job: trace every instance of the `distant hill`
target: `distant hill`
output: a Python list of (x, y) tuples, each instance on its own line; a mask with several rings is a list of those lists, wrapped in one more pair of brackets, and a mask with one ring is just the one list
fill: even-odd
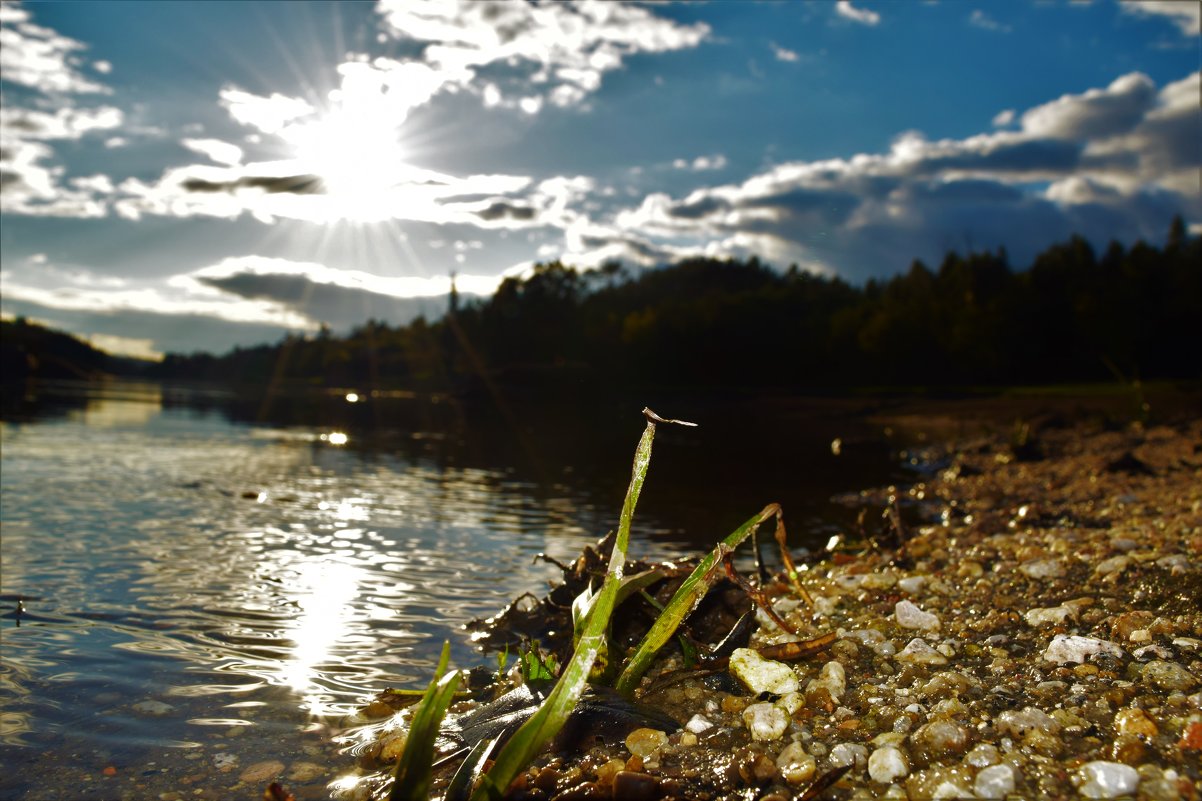
[(11, 382), (34, 378), (91, 380), (115, 375), (128, 376), (142, 376), (152, 363), (148, 361), (109, 354), (68, 334), (18, 318), (13, 321), (0, 321), (0, 380)]

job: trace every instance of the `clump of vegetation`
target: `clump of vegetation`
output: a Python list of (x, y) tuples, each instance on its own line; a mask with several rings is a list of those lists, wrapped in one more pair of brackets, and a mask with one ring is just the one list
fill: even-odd
[[(656, 424), (694, 425), (683, 421), (662, 418), (645, 408), (646, 426), (635, 452), (632, 474), (601, 588), (587, 587), (573, 602), (574, 650), (536, 710), (506, 739), (507, 731), (475, 743), (451, 781), (445, 797), (448, 801), (496, 801), (539, 752), (552, 742), (567, 723), (591, 683), (610, 682), (620, 695), (630, 696), (655, 657), (699, 604), (719, 578), (733, 573), (728, 556), (764, 522), (776, 518), (779, 538), (783, 539), (779, 507), (773, 503), (741, 525), (706, 555), (680, 584), (629, 657), (611, 670), (608, 663), (615, 653), (610, 635), (613, 612), (622, 599), (643, 591), (645, 585), (664, 576), (647, 571), (627, 576), (627, 554), (631, 525), (650, 462)], [(458, 686), (458, 672), (446, 673), (447, 651), (445, 647), (435, 677), (413, 713), (412, 722), (396, 772), (390, 801), (415, 801), (428, 798), (433, 757), (442, 720)], [(522, 674), (528, 685), (552, 679), (550, 662), (536, 645), (519, 658)], [(798, 653), (828, 647), (834, 636), (827, 636), (810, 643), (790, 643)], [(497, 746), (501, 746), (490, 769), (482, 770), (486, 760)]]

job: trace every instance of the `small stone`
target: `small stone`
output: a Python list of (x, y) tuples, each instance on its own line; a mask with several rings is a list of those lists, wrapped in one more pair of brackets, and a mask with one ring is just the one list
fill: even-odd
[(285, 767), (282, 762), (275, 760), (269, 760), (252, 764), (242, 771), (239, 777), (240, 781), (250, 784), (257, 784), (278, 778), (284, 771)]
[(699, 741), (697, 735), (688, 731), (680, 733), (678, 745), (683, 748), (690, 748), (696, 746)]
[(756, 650), (745, 648), (737, 648), (731, 655), (729, 661), (730, 672), (755, 695), (766, 692), (776, 695), (782, 695), (800, 690), (800, 683), (797, 676), (789, 666), (780, 662), (764, 659)]
[(1156, 660), (1146, 663), (1140, 673), (1140, 682), (1163, 690), (1188, 692), (1198, 685), (1198, 679), (1189, 671), (1178, 663), (1161, 660)]
[(316, 763), (303, 761), (292, 764), (288, 774), (289, 781), (303, 783), (308, 782), (321, 776), (325, 773), (327, 769), (321, 765)]
[(913, 576), (900, 579), (897, 583), (898, 587), (904, 591), (911, 594), (916, 594), (921, 591), (924, 586), (927, 582), (927, 576)]
[(996, 746), (990, 743), (980, 743), (973, 747), (964, 758), (964, 763), (977, 768), (983, 768), (998, 764), (1002, 758)]
[(701, 714), (696, 714), (684, 725), (687, 731), (695, 734), (699, 734), (713, 727), (713, 723)]
[(891, 783), (896, 779), (907, 775), (909, 771), (908, 761), (904, 753), (894, 746), (885, 746), (874, 750), (868, 759), (868, 774), (873, 781), (885, 784)]
[(956, 757), (965, 752), (970, 744), (970, 733), (964, 726), (952, 720), (933, 720), (923, 725), (910, 736), (915, 748), (931, 761), (945, 761), (952, 757)]
[(938, 630), (940, 626), (940, 619), (932, 613), (926, 612), (908, 600), (898, 601), (895, 607), (895, 616), (898, 624), (904, 628), (923, 630)]
[(1039, 731), (1054, 735), (1059, 733), (1062, 727), (1057, 720), (1038, 708), (1027, 706), (1022, 711), (1006, 710), (997, 717), (996, 726), (999, 732), (1019, 738), (1023, 738), (1026, 734), (1032, 731)]
[(1094, 761), (1082, 765), (1077, 771), (1074, 783), (1078, 785), (1079, 793), (1088, 798), (1113, 798), (1134, 793), (1139, 784), (1140, 778), (1136, 769), (1124, 764), (1104, 761)]
[(640, 772), (624, 771), (619, 772), (614, 776), (612, 785), (614, 798), (628, 799), (628, 801), (653, 801), (661, 796), (659, 781), (656, 777)]
[(750, 705), (743, 711), (743, 719), (754, 740), (761, 741), (770, 741), (779, 739), (788, 727), (789, 720), (787, 714), (774, 704), (765, 702)]
[(974, 791), (977, 797), (987, 799), (1003, 799), (1015, 790), (1015, 770), (1010, 764), (997, 764), (983, 769), (978, 773), (974, 782)]
[(965, 768), (958, 767), (935, 767), (911, 775), (905, 783), (910, 799), (936, 800), (941, 799), (959, 799), (972, 797), (972, 772)]
[(816, 761), (814, 757), (806, 752), (803, 746), (797, 742), (792, 742), (781, 751), (776, 761), (777, 766), (786, 782), (792, 785), (797, 786), (810, 781), (816, 772)]
[(633, 755), (648, 759), (652, 757), (668, 744), (668, 736), (661, 730), (650, 728), (637, 728), (628, 735), (625, 742), (628, 750)]
[(1124, 657), (1124, 651), (1118, 646), (1111, 642), (1094, 638), (1075, 635), (1056, 635), (1043, 654), (1043, 659), (1059, 664), (1074, 663), (1084, 663), (1089, 657), (1099, 654), (1105, 654), (1118, 658)]
[(914, 638), (901, 651), (896, 654), (896, 661), (910, 664), (933, 665), (944, 665), (948, 663), (948, 659), (920, 638)]
[(840, 743), (832, 748), (828, 758), (830, 763), (834, 767), (841, 767), (851, 765), (858, 769), (866, 767), (869, 756), (866, 746), (850, 743)]
[(155, 717), (160, 717), (168, 714), (175, 709), (172, 705), (156, 700), (151, 699), (132, 704), (132, 710), (140, 714)]
[(1124, 555), (1119, 555), (1104, 560), (1096, 565), (1094, 572), (1102, 576), (1118, 576), (1131, 565), (1131, 557)]
[(1044, 608), (1034, 608), (1024, 614), (1027, 624), (1035, 628), (1045, 625), (1063, 625), (1069, 618), (1076, 619), (1076, 610), (1066, 605), (1061, 605), (1056, 607)]
[(1055, 559), (1041, 559), (1025, 562), (1019, 566), (1019, 570), (1027, 576), (1035, 579), (1058, 578), (1063, 576), (1065, 572), (1063, 566), (1059, 560)]
[(1114, 725), (1117, 732), (1121, 735), (1129, 735), (1153, 738), (1159, 732), (1155, 723), (1144, 710), (1137, 708), (1128, 708), (1119, 711), (1115, 716)]
[(807, 694), (813, 690), (820, 688), (826, 688), (834, 702), (839, 702), (846, 688), (846, 674), (842, 664), (837, 661), (829, 661), (823, 667), (819, 678), (810, 681), (805, 689)]

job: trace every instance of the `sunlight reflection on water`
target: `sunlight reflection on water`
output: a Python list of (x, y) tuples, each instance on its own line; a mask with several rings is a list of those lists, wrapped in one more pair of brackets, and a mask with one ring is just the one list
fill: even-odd
[[(110, 399), (58, 420), (3, 425), (3, 604), (6, 612), (23, 596), (28, 610), (19, 629), (4, 620), (4, 658), (0, 668), (0, 748), (34, 746), (51, 756), (75, 750), (100, 754), (149, 752), (168, 743), (185, 747), (208, 743), (216, 732), (261, 729), (261, 744), (243, 734), (238, 747), (270, 755), (287, 747), (280, 739), (346, 714), (384, 686), (424, 685), (443, 639), (451, 639), (456, 664), (482, 664), (461, 626), (471, 618), (491, 615), (523, 591), (538, 590), (558, 571), (531, 558), (540, 551), (568, 560), (603, 533), (608, 520), (579, 495), (534, 498), (531, 488), (492, 470), (444, 467), (378, 453), (366, 456), (339, 448), (332, 433), (237, 427), (212, 416), (152, 404)], [(0, 796), (21, 797), (0, 778)]]

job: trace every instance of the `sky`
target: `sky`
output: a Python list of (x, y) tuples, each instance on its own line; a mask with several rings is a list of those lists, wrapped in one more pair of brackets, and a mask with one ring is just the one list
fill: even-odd
[(1102, 248), (1109, 240), (1162, 242), (1174, 214), (1202, 234), (1199, 4), (1195, 2), (876, 0), (828, 2), (458, 2), (451, 0), (352, 2), (89, 2), (0, 2), (0, 310), (70, 331), (114, 352), (148, 356), (276, 342), (287, 332), (344, 331), (370, 318), (396, 323), (443, 314), (452, 273), (460, 295), (490, 295), (502, 278), (554, 259), (585, 270), (616, 260), (635, 270), (698, 256), (748, 258), (860, 283), (905, 271), (916, 257), (935, 267), (949, 250), (1006, 248), (1015, 267), (1076, 232)]

